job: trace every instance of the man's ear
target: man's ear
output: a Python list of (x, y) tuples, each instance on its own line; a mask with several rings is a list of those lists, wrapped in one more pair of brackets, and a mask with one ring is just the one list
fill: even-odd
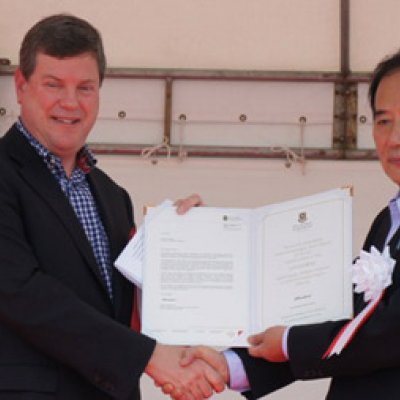
[(20, 105), (21, 101), (21, 97), (25, 89), (27, 82), (27, 81), (24, 76), (20, 69), (21, 68), (17, 68), (14, 75), (14, 79), (16, 92), (17, 100)]

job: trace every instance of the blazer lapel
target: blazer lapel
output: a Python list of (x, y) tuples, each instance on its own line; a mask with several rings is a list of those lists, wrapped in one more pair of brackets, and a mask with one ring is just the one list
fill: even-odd
[(396, 264), (394, 269), (393, 271), (392, 282), (393, 280), (392, 286), (388, 288), (391, 292), (391, 287), (395, 288), (399, 286), (400, 278), (400, 268), (399, 264), (400, 256), (400, 227), (393, 236), (391, 240), (390, 240), (388, 244), (390, 248), (390, 253), (392, 258), (396, 260)]
[(390, 248), (392, 256), (396, 258), (397, 257), (400, 250), (400, 227), (395, 233), (391, 239), (388, 244)]
[(48, 207), (54, 211), (55, 216), (64, 227), (70, 238), (75, 244), (98, 280), (104, 288), (106, 290), (97, 265), (91, 246), (81, 225), (72, 207), (49, 170), (44, 163), (33, 149), (16, 130), (11, 131), (7, 139), (11, 157), (19, 164), (20, 175), (33, 190), (48, 204)]
[[(375, 247), (381, 251), (383, 251), (386, 239), (389, 233), (391, 226), (391, 220), (390, 213), (388, 208), (386, 208), (383, 218), (382, 223), (381, 223), (376, 231), (373, 235), (373, 243), (372, 243)], [(397, 233), (395, 233), (395, 234), (389, 242), (388, 244), (391, 248), (391, 244), (395, 237)], [(368, 247), (367, 251), (371, 251)]]
[[(90, 173), (88, 176), (90, 187), (95, 198), (99, 213), (109, 240), (111, 264), (116, 259), (120, 250), (117, 242), (119, 237), (121, 236), (120, 231), (120, 227), (115, 225), (113, 215), (114, 210), (118, 210), (121, 204), (114, 204), (114, 198), (112, 195), (108, 194), (104, 185), (99, 184), (99, 182), (96, 178), (96, 174)], [(123, 290), (125, 286), (122, 282), (124, 279), (117, 269), (113, 267), (112, 270), (113, 294), (113, 301), (115, 313), (119, 308), (124, 295)], [(128, 237), (124, 239), (128, 242)]]

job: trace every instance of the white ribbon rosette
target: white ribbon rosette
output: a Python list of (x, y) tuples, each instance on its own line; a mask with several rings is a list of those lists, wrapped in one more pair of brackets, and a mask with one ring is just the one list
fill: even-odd
[(347, 323), (339, 332), (323, 356), (323, 358), (328, 358), (335, 354), (339, 354), (342, 350), (350, 341), (357, 331), (373, 312), (381, 299), (386, 288), (391, 285), (393, 271), (396, 261), (390, 257), (390, 250), (387, 245), (382, 253), (381, 253), (372, 245), (369, 253), (363, 250), (360, 252), (360, 256), (353, 265), (352, 274), (352, 281), (355, 293), (364, 293), (364, 301), (368, 303), (366, 307), (354, 318)]
[(395, 260), (391, 258), (389, 248), (387, 245), (382, 253), (381, 253), (372, 245), (370, 253), (362, 250), (359, 257), (353, 266), (353, 272), (352, 281), (355, 286), (354, 291), (357, 293), (364, 293), (364, 301), (368, 302), (372, 301), (381, 295), (385, 288), (391, 285), (393, 271), (395, 264)]

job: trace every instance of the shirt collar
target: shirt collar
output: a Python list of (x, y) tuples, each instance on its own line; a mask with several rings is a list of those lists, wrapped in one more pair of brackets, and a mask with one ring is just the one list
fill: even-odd
[[(53, 170), (57, 166), (63, 166), (60, 158), (52, 153), (35, 138), (28, 130), (23, 124), (22, 120), (19, 118), (16, 123), (17, 128), (19, 131), (36, 151), (38, 154), (44, 161), (50, 170)], [(86, 144), (77, 152), (76, 165), (83, 173), (87, 174), (93, 169), (97, 162), (92, 152)]]
[(396, 195), (391, 198), (389, 202), (389, 207), (390, 205), (390, 204), (397, 203), (398, 207), (400, 204), (400, 189), (396, 194)]

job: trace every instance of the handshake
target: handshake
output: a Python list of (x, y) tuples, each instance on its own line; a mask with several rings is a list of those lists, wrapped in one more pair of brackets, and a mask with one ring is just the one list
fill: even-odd
[[(198, 400), (209, 398), (215, 392), (220, 394), (230, 382), (230, 377), (228, 363), (224, 354), (206, 346), (188, 347), (157, 344), (153, 353), (144, 371), (154, 380), (156, 386), (161, 388), (163, 392), (175, 400)], [(253, 335), (248, 338), (250, 346), (248, 351), (252, 357), (259, 358), (278, 363), (287, 361), (287, 357), (282, 348), (282, 341), (286, 326), (276, 326), (267, 329), (263, 332)]]
[(229, 371), (226, 359), (223, 354), (211, 348), (203, 346), (195, 347), (171, 346), (169, 345), (157, 344), (153, 353), (144, 371), (154, 380), (156, 386), (161, 388), (163, 392), (175, 400), (198, 400), (209, 398), (214, 392), (218, 393), (224, 390), (229, 381)]

